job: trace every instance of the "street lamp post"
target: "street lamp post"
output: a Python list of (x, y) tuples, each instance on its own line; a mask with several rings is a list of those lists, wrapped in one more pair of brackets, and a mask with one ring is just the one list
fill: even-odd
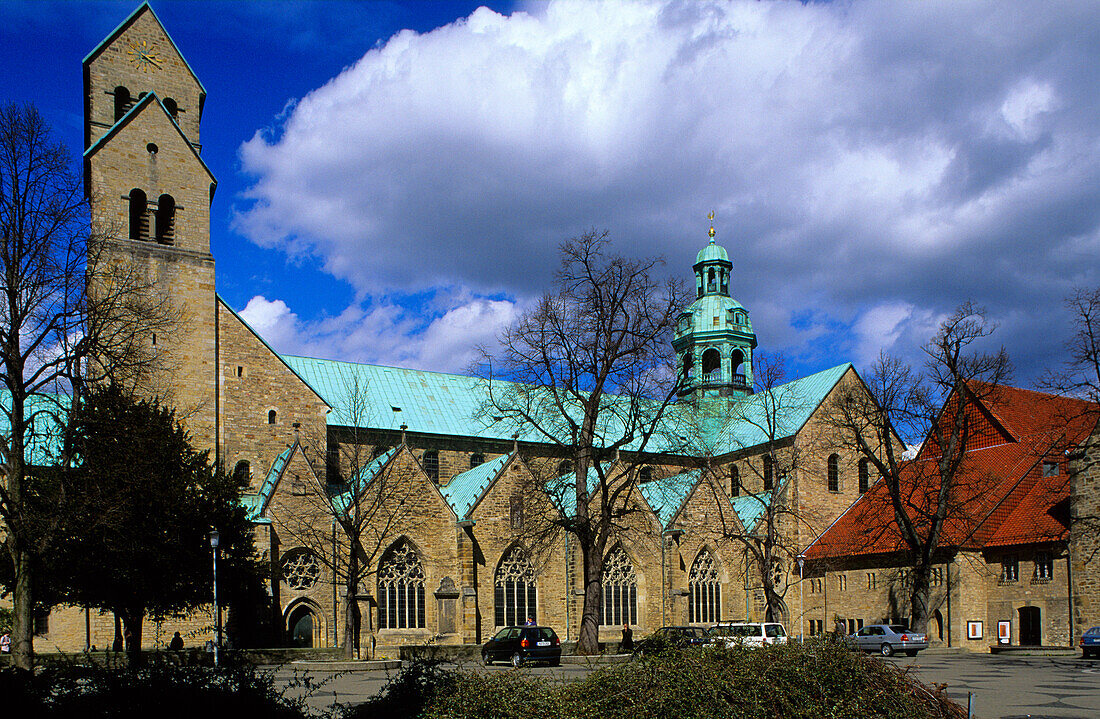
[(214, 530), (209, 533), (210, 545), (213, 552), (213, 594), (216, 629), (216, 633), (214, 645), (214, 663), (215, 667), (219, 666), (219, 656), (221, 640), (221, 619), (220, 610), (218, 602), (217, 577), (217, 562), (219, 550), (220, 533), (216, 530)]
[(803, 569), (805, 560), (805, 556), (800, 554), (797, 559), (800, 575), (800, 581), (799, 585), (800, 593), (800, 630), (799, 635), (800, 639), (800, 643), (804, 643), (804, 635), (805, 625), (804, 610), (803, 595), (804, 591), (803, 584)]

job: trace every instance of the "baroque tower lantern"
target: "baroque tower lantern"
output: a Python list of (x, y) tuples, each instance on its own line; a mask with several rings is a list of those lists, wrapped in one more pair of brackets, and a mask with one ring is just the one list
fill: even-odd
[[(681, 396), (693, 394), (699, 397), (733, 397), (751, 394), (753, 390), (752, 353), (757, 344), (747, 310), (729, 295), (729, 286), (732, 264), (725, 248), (715, 243), (715, 230), (712, 224), (709, 230), (709, 242), (698, 254), (693, 268), (696, 280), (697, 298), (678, 319), (673, 345), (679, 357), (678, 368), (685, 380)], [(713, 222), (714, 214), (707, 216)]]

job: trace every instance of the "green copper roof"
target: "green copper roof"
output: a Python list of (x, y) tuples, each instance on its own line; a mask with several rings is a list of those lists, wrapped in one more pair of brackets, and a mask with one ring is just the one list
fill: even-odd
[(246, 508), (248, 520), (257, 523), (270, 523), (269, 519), (265, 521), (261, 516), (269, 501), (295, 448), (296, 444), (288, 447), (277, 456), (259, 488), (256, 494), (245, 495), (241, 496), (241, 504)]
[(493, 483), (513, 454), (506, 454), (484, 463), (465, 472), (453, 476), (446, 486), (440, 488), (441, 493), (460, 520), (469, 518), (470, 513)]
[(698, 483), (702, 475), (701, 470), (692, 470), (682, 473), (654, 480), (639, 485), (639, 490), (646, 501), (657, 516), (663, 528), (667, 527), (669, 523), (682, 506), (693, 489)]
[(341, 515), (346, 515), (355, 502), (358, 495), (383, 469), (397, 453), (400, 448), (394, 447), (382, 453), (363, 466), (355, 476), (349, 479), (346, 490), (335, 494), (330, 497), (330, 502), (334, 510)]
[[(24, 460), (32, 466), (44, 467), (58, 464), (61, 458), (63, 443), (64, 418), (69, 410), (71, 399), (68, 395), (48, 393), (30, 395), (25, 401), (24, 413), (28, 423), (28, 429)], [(9, 414), (11, 406), (10, 393), (4, 389), (0, 394), (0, 405), (3, 409), (0, 413), (0, 436), (7, 440), (11, 433)]]
[(802, 427), (844, 374), (853, 367), (849, 362), (773, 388), (770, 392), (762, 392), (732, 401), (727, 413), (728, 419), (716, 437), (715, 456), (767, 443), (771, 437), (776, 441), (794, 436)]
[(728, 253), (724, 247), (715, 243), (712, 239), (697, 255), (696, 264), (713, 261), (721, 261), (726, 263), (730, 263)]

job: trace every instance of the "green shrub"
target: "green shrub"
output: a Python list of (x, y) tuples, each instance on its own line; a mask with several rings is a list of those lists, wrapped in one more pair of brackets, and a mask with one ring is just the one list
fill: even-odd
[(633, 662), (604, 666), (581, 681), (567, 682), (521, 670), (485, 673), (450, 671), (423, 682), (423, 668), (409, 667), (410, 679), (395, 678), (393, 687), (419, 687), (418, 702), (392, 705), (376, 703), (371, 711), (353, 715), (358, 719), (389, 716), (424, 717), (428, 719), (510, 719), (514, 717), (568, 719), (817, 719), (825, 717), (903, 719), (958, 719), (966, 714), (937, 690), (928, 688), (891, 664), (852, 651), (834, 642), (819, 641), (758, 649), (692, 649), (654, 653)]
[(303, 699), (292, 699), (275, 687), (272, 675), (246, 665), (227, 666), (217, 670), (207, 667), (150, 666), (135, 670), (122, 667), (68, 664), (42, 666), (33, 674), (10, 669), (0, 672), (0, 689), (6, 716), (39, 717), (43, 719), (147, 719), (173, 719), (262, 717), (266, 719), (301, 719), (310, 716)]

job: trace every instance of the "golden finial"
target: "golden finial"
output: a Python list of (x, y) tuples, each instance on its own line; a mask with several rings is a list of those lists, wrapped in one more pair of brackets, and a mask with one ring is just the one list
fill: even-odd
[(713, 224), (714, 219), (715, 215), (714, 211), (710, 211), (707, 216), (708, 221), (710, 221), (711, 225), (708, 233), (712, 243), (713, 242), (716, 234)]

